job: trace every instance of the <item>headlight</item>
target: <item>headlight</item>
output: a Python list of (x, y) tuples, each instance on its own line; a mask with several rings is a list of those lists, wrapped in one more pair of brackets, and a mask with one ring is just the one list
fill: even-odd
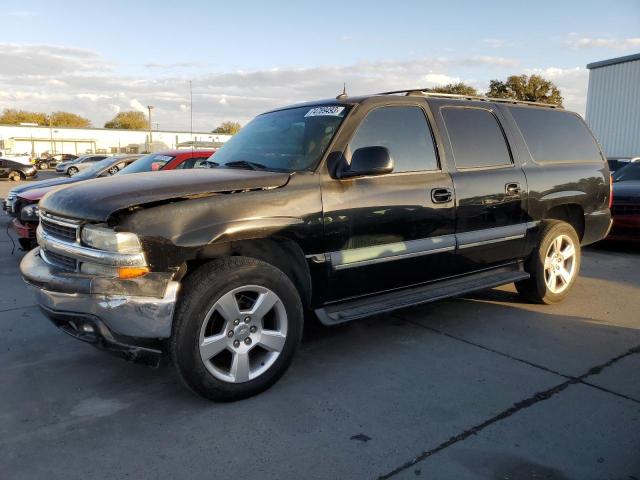
[(38, 221), (39, 215), (39, 208), (37, 204), (32, 204), (26, 206), (22, 208), (21, 213), (21, 220), (26, 221)]
[(136, 234), (125, 232), (116, 232), (112, 229), (90, 225), (83, 228), (81, 234), (81, 238), (83, 243), (91, 247), (101, 250), (124, 253), (136, 253), (142, 250), (140, 242)]

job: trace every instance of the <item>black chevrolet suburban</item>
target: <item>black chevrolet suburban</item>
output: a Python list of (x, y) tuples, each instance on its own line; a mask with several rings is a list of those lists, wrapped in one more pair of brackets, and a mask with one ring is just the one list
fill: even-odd
[(332, 325), (464, 293), (514, 282), (519, 293), (532, 302), (555, 303), (565, 299), (579, 273), (582, 246), (603, 239), (611, 226), (609, 169), (595, 138), (578, 115), (554, 106), (498, 99), (432, 94), (419, 89), (351, 98), (346, 96), (277, 109), (257, 116), (209, 160), (212, 168), (198, 171), (152, 172), (85, 181), (46, 195), (40, 203), (39, 247), (23, 258), (20, 271), (44, 312), (64, 332), (129, 359), (157, 365), (162, 355), (170, 356), (186, 386), (209, 399), (227, 401), (254, 395), (274, 384), (290, 365), (302, 334), (303, 318), (315, 315), (324, 325)]

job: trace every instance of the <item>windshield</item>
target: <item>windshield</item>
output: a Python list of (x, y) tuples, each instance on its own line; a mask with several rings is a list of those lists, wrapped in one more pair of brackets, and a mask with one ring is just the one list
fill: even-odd
[(96, 176), (104, 169), (110, 166), (113, 162), (114, 158), (110, 158), (93, 163), (88, 169), (82, 171), (75, 176), (78, 178), (92, 178)]
[(142, 157), (119, 172), (118, 174), (125, 174), (145, 172), (161, 170), (166, 164), (175, 158), (175, 156), (159, 154), (154, 153)]
[(635, 163), (629, 163), (625, 166), (616, 171), (613, 175), (613, 181), (615, 182), (633, 180), (640, 180), (640, 161)]
[(258, 116), (244, 127), (215, 153), (215, 162), (224, 168), (244, 168), (283, 171), (292, 171), (313, 169), (327, 148), (347, 113), (347, 106), (329, 105), (328, 106), (300, 107), (263, 114)]

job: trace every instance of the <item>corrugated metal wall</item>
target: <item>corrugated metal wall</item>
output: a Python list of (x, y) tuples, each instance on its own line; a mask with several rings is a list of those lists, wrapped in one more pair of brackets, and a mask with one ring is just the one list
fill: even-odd
[(586, 114), (586, 120), (601, 144), (607, 157), (625, 157), (640, 156), (640, 60), (627, 62), (591, 69), (589, 73), (589, 79)]

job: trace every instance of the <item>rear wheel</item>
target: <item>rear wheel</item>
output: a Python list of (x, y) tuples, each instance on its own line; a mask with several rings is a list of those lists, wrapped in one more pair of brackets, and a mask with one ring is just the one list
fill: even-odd
[(78, 169), (77, 167), (69, 167), (67, 171), (67, 174), (71, 177), (77, 174), (79, 170)]
[(303, 327), (303, 312), (301, 300), (295, 287), (285, 274), (273, 266), (261, 261), (244, 257), (232, 257), (214, 261), (199, 268), (184, 282), (182, 299), (176, 311), (171, 352), (179, 375), (189, 388), (207, 398), (219, 401), (233, 401), (254, 395), (270, 387), (282, 376), (290, 364), (301, 338)]
[(49, 168), (49, 164), (46, 162), (40, 162), (37, 164), (37, 168), (41, 170), (44, 170)]
[(115, 175), (119, 170), (120, 169), (116, 166), (112, 166), (108, 171), (109, 175)]
[(538, 247), (531, 255), (524, 266), (531, 277), (527, 280), (516, 282), (516, 288), (523, 297), (533, 302), (549, 304), (558, 303), (565, 299), (574, 283), (579, 273), (581, 257), (580, 243), (575, 230), (571, 225), (560, 221), (547, 221), (542, 229)]
[(22, 172), (18, 171), (13, 171), (9, 173), (8, 178), (11, 181), (18, 181), (26, 179), (26, 177)]

